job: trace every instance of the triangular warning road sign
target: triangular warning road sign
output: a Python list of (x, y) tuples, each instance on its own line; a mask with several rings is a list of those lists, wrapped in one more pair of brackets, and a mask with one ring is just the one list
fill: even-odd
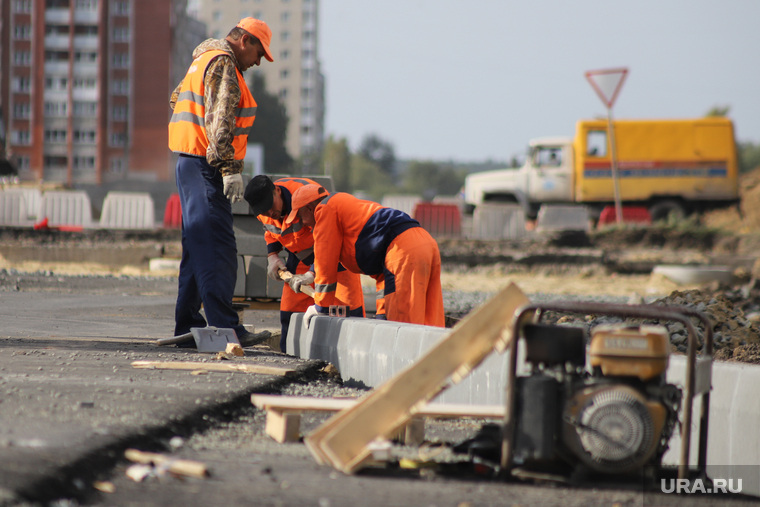
[(607, 69), (588, 71), (584, 74), (602, 101), (608, 108), (612, 107), (627, 76), (628, 68), (616, 68), (614, 69)]

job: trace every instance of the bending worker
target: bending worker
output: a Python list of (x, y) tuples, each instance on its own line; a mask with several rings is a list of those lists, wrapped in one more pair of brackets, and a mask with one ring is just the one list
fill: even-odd
[[(244, 196), (253, 212), (264, 225), (268, 259), (267, 275), (274, 280), (281, 280), (280, 272), (284, 270), (294, 274), (283, 287), (280, 306), (281, 335), (280, 348), (284, 353), (290, 318), (294, 312), (305, 312), (314, 302), (313, 298), (300, 290), (302, 286), (310, 286), (314, 281), (314, 272), (310, 270), (314, 260), (314, 240), (312, 229), (296, 219), (285, 227), (284, 220), (291, 211), (291, 201), (293, 192), (305, 185), (317, 183), (307, 178), (282, 178), (273, 182), (267, 175), (256, 175), (247, 185)], [(337, 273), (336, 304), (348, 306), (350, 316), (365, 317), (364, 304), (360, 275), (346, 270), (340, 265)], [(284, 250), (287, 254), (287, 261), (283, 262), (279, 254)]]
[(311, 184), (297, 189), (292, 196), (291, 211), (286, 220), (287, 225), (299, 218), (302, 224), (313, 228), (315, 263), (315, 305), (309, 307), (304, 318), (306, 326), (313, 315), (328, 313), (329, 306), (335, 304), (338, 261), (351, 272), (369, 274), (376, 280), (378, 289), (378, 313), (383, 313), (388, 320), (444, 327), (445, 322), (440, 278), (441, 262), (437, 243), (419, 223), (401, 211), (385, 207), (373, 202), (359, 199), (347, 193), (330, 193), (321, 185)]
[[(251, 346), (265, 341), (271, 334), (266, 331), (256, 334), (248, 332), (240, 322), (232, 303), (237, 274), (237, 251), (230, 204), (243, 199), (244, 186), (241, 174), (246, 150), (248, 134), (254, 122), (257, 106), (241, 72), (260, 64), (262, 56), (273, 62), (270, 50), (271, 30), (264, 21), (245, 17), (229, 33), (224, 40), (208, 39), (195, 48), (192, 63), (183, 79), (171, 95), (170, 103), (173, 113), (169, 126), (169, 148), (179, 154), (175, 174), (182, 212), (182, 249), (175, 316), (175, 336), (188, 333), (192, 327), (210, 326), (234, 329), (242, 346)], [(205, 312), (205, 318), (199, 313), (202, 304)]]

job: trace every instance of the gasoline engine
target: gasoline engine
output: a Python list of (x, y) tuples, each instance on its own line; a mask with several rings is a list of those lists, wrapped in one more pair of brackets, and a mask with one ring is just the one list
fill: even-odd
[(511, 456), (512, 466), (524, 470), (570, 473), (588, 471), (606, 474), (625, 474), (639, 471), (648, 465), (659, 465), (677, 422), (682, 393), (678, 386), (666, 383), (665, 374), (668, 363), (670, 342), (666, 327), (661, 325), (599, 325), (592, 329), (587, 349), (584, 328), (535, 323), (522, 326), (525, 349), (526, 370), (515, 378), (514, 405), (514, 435)]

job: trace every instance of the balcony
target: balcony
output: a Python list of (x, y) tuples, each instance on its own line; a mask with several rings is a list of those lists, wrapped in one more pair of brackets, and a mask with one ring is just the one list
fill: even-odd
[(98, 13), (96, 9), (92, 10), (84, 10), (78, 9), (74, 11), (74, 22), (78, 24), (89, 24), (94, 25), (98, 23)]
[(51, 24), (62, 24), (66, 25), (70, 24), (70, 10), (61, 8), (45, 8), (45, 22)]

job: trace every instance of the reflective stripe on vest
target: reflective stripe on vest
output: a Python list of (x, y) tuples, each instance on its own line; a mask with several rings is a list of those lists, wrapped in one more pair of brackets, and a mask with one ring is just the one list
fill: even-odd
[[(169, 126), (169, 148), (174, 152), (206, 157), (209, 142), (205, 128), (205, 92), (204, 79), (207, 67), (215, 57), (230, 56), (224, 50), (206, 51), (192, 63), (183, 81)], [(247, 138), (255, 120), (257, 105), (240, 71), (236, 67), (236, 71), (240, 93), (240, 100), (236, 110), (234, 134), (232, 145), (235, 151), (234, 160), (243, 160), (246, 152)]]

